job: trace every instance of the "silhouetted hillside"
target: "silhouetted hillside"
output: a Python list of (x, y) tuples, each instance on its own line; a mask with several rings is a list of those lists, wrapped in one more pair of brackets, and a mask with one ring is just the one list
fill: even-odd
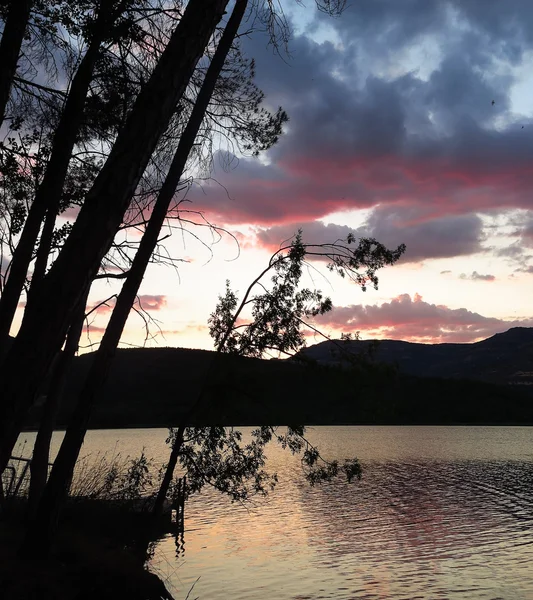
[[(178, 424), (203, 389), (203, 399), (194, 419), (197, 424), (371, 424), (533, 423), (533, 402), (527, 386), (497, 385), (493, 383), (471, 380), (476, 377), (497, 380), (524, 381), (526, 376), (517, 374), (526, 370), (527, 357), (531, 356), (533, 332), (527, 329), (510, 331), (476, 344), (447, 344), (435, 346), (388, 341), (381, 343), (373, 362), (353, 368), (338, 367), (327, 343), (311, 347), (304, 353), (321, 361), (302, 364), (294, 360), (256, 360), (224, 355), (216, 369), (212, 368), (213, 352), (172, 348), (150, 349), (123, 349), (118, 351), (106, 386), (93, 415), (91, 427), (162, 426)], [(94, 355), (88, 354), (76, 359), (67, 389), (59, 424), (65, 424)], [(29, 425), (38, 423), (40, 408), (36, 407), (32, 413)], [(356, 342), (353, 347), (359, 351), (365, 349), (366, 342)], [(380, 360), (399, 365), (400, 370), (381, 364)]]
[[(465, 344), (423, 344), (392, 340), (378, 340), (374, 360), (397, 366), (400, 372), (421, 377), (432, 377), (476, 380), (501, 384), (523, 385), (528, 386), (533, 384), (533, 328), (514, 328), (477, 343)], [(310, 347), (304, 351), (304, 355), (321, 363), (331, 364), (339, 362), (339, 349), (334, 343), (326, 341)], [(366, 352), (374, 341), (352, 341), (346, 343), (346, 348), (355, 353)]]

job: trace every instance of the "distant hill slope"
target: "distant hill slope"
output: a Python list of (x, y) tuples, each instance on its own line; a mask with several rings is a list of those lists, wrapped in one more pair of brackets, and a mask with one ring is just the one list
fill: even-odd
[[(396, 365), (401, 372), (419, 377), (432, 377), (474, 380), (502, 384), (533, 386), (533, 328), (513, 328), (504, 333), (497, 334), (483, 341), (467, 344), (423, 344), (392, 340), (381, 340), (377, 342), (375, 361)], [(310, 347), (302, 351), (306, 356), (324, 364), (330, 364), (339, 362), (338, 346), (331, 342), (327, 341)], [(346, 347), (355, 353), (366, 352), (373, 341), (353, 341), (347, 343)]]
[[(446, 344), (434, 346), (391, 341), (380, 342), (375, 363), (364, 365), (357, 370), (340, 368), (331, 352), (332, 344), (319, 344), (306, 350), (305, 355), (318, 359), (307, 365), (291, 360), (262, 360), (223, 355), (217, 369), (211, 369), (214, 352), (176, 348), (118, 349), (107, 383), (93, 414), (91, 427), (163, 426), (179, 424), (190, 405), (205, 387), (204, 398), (194, 417), (196, 424), (256, 425), (263, 424), (446, 424), (467, 423), (490, 424), (533, 424), (532, 387), (506, 384), (529, 381), (525, 374), (532, 364), (533, 330), (515, 329), (476, 344)], [(87, 354), (75, 359), (60, 417), (60, 426), (66, 423), (94, 355)], [(40, 407), (36, 406), (30, 416), (28, 426), (35, 426), (39, 421)], [(355, 342), (352, 347), (357, 351), (363, 351), (369, 342)], [(399, 370), (383, 367), (379, 360), (399, 365)]]

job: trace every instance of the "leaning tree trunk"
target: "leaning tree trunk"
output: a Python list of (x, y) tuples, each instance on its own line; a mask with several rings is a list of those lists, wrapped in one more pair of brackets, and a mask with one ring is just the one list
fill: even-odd
[[(87, 428), (94, 403), (104, 383), (129, 313), (134, 302), (172, 199), (180, 180), (189, 154), (203, 119), (217, 81), (246, 9), (247, 0), (238, 0), (214, 55), (187, 125), (183, 133), (167, 176), (153, 208), (151, 217), (116, 303), (86, 379), (64, 439), (56, 459), (30, 534), (32, 539), (36, 536), (43, 540), (43, 544), (52, 537), (54, 525), (68, 490), (68, 483), (71, 479)], [(32, 547), (29, 542), (25, 547)]]
[(9, 97), (12, 84), (16, 71), (22, 43), (23, 41), (30, 15), (32, 0), (11, 0), (8, 15), (6, 19), (4, 28), (0, 44), (0, 125), (2, 124), (5, 116), (5, 112)]
[(45, 487), (48, 475), (48, 465), (51, 440), (63, 394), (64, 388), (69, 371), (78, 348), (84, 322), (86, 302), (88, 293), (80, 303), (69, 330), (64, 348), (54, 366), (39, 428), (35, 441), (30, 469), (31, 474), (29, 492), (29, 511), (30, 517), (34, 515)]
[(75, 307), (96, 275), (102, 259), (110, 247), (139, 181), (157, 144), (169, 121), (217, 24), (221, 18), (228, 0), (191, 0), (149, 80), (139, 95), (125, 125), (119, 134), (105, 164), (88, 194), (71, 232), (53, 265), (39, 286), (38, 292), (29, 298), (19, 332), (2, 366), (0, 377), (0, 397), (5, 405), (0, 423), (0, 473), (4, 469), (19, 432), (31, 401), (55, 353), (59, 350)]
[[(5, 347), (9, 333), (26, 278), (41, 225), (47, 210), (57, 212), (72, 153), (83, 117), (85, 102), (93, 74), (94, 68), (100, 52), (100, 46), (107, 29), (105, 21), (109, 12), (103, 6), (95, 23), (93, 39), (77, 70), (53, 139), (51, 155), (43, 179), (30, 208), (18, 243), (11, 262), (10, 271), (0, 301), (0, 348)], [(41, 252), (38, 267), (44, 273), (48, 252), (44, 258), (45, 264), (43, 269), (42, 263), (43, 259)], [(32, 286), (32, 293), (38, 286)]]
[(179, 455), (183, 442), (184, 434), (186, 427), (184, 424), (179, 427), (172, 445), (170, 457), (165, 469), (165, 473), (160, 486), (152, 511), (153, 517), (158, 517), (162, 512), (169, 488), (173, 478)]
[[(29, 293), (32, 293), (38, 287), (38, 283), (44, 278), (52, 244), (56, 218), (59, 212), (61, 201), (60, 189), (58, 193), (50, 194), (47, 208), (34, 265)], [(108, 0), (103, 0), (100, 6), (98, 17), (95, 23), (93, 34), (91, 41), (91, 47), (98, 47), (114, 25), (117, 18), (120, 17), (127, 5), (128, 0), (122, 0), (114, 10)], [(66, 169), (61, 184), (62, 189), (66, 175)]]

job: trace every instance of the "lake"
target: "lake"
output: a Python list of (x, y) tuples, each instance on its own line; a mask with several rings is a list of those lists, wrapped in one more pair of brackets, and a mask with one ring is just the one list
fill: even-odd
[[(533, 427), (316, 427), (308, 433), (328, 459), (358, 457), (364, 468), (362, 481), (350, 484), (341, 479), (311, 488), (303, 478), (298, 458), (275, 446), (269, 453), (269, 468), (280, 476), (275, 492), (246, 506), (232, 504), (215, 491), (207, 491), (187, 502), (184, 539), (169, 537), (158, 541), (149, 567), (161, 576), (177, 600), (185, 598), (194, 583), (190, 598), (246, 600), (390, 599), (441, 598), (533, 600)], [(90, 431), (84, 449), (84, 454), (109, 449), (137, 456), (142, 448), (157, 461), (166, 460), (165, 430), (159, 429)], [(30, 446), (33, 434), (23, 435)]]

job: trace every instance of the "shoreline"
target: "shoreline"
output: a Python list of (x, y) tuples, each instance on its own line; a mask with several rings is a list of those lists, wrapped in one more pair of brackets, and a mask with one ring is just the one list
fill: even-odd
[(87, 500), (70, 504), (59, 528), (57, 538), (49, 557), (40, 559), (19, 558), (18, 547), (26, 532), (25, 503), (16, 506), (0, 522), (0, 595), (3, 600), (31, 598), (77, 600), (93, 598), (104, 600), (115, 600), (120, 597), (129, 600), (175, 600), (162, 579), (146, 567), (149, 542), (159, 539), (167, 528), (163, 519), (153, 521), (150, 514), (134, 510), (133, 506), (120, 505), (109, 501)]
[[(333, 428), (338, 427), (533, 427), (533, 422), (513, 422), (496, 423), (492, 422), (458, 422), (440, 423), (434, 422), (420, 423), (404, 422), (356, 423), (311, 423), (305, 424), (305, 427), (329, 427)], [(169, 425), (157, 424), (127, 424), (118, 426), (93, 426), (88, 428), (88, 431), (94, 431), (138, 429), (168, 429)], [(261, 426), (256, 424), (224, 424), (221, 426), (239, 428), (255, 428)], [(21, 433), (37, 433), (38, 427), (22, 428)], [(65, 432), (67, 428), (56, 428), (53, 432)], [(190, 425), (193, 426), (218, 426), (221, 424), (208, 424), (206, 425)], [(286, 426), (277, 423), (275, 426)]]

